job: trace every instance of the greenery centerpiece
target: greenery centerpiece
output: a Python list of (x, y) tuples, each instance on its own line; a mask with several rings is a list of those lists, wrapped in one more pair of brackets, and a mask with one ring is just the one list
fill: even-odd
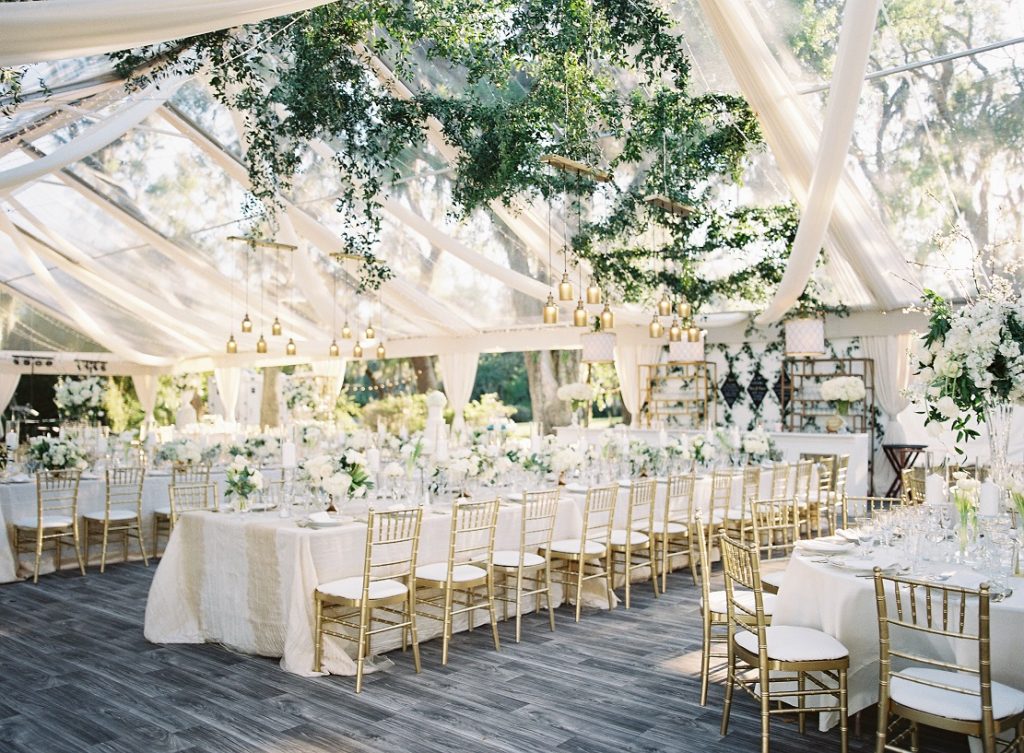
[(85, 470), (88, 466), (86, 456), (82, 449), (74, 442), (70, 440), (44, 436), (39, 436), (30, 440), (28, 451), (28, 467), (31, 472), (39, 470)]
[(328, 509), (335, 509), (346, 499), (365, 496), (368, 490), (373, 488), (373, 483), (367, 470), (365, 456), (356, 450), (350, 448), (338, 454), (321, 454), (305, 460), (300, 467), (300, 478), (306, 482), (312, 492), (327, 495)]
[(250, 497), (263, 490), (264, 484), (262, 472), (243, 455), (235, 455), (226, 472), (226, 482), (227, 492), (235, 511), (244, 512), (250, 510)]
[(154, 455), (154, 461), (161, 464), (184, 465), (197, 464), (203, 461), (203, 451), (197, 443), (188, 439), (178, 439), (160, 444)]

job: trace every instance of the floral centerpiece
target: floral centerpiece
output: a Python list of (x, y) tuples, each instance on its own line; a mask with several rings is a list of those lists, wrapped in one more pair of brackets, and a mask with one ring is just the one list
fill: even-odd
[(154, 461), (161, 464), (197, 464), (203, 461), (202, 451), (198, 444), (188, 439), (180, 439), (162, 443), (157, 449), (154, 455)]
[(306, 460), (300, 467), (301, 476), (313, 490), (326, 493), (334, 499), (339, 500), (349, 497), (360, 497), (365, 495), (368, 490), (373, 488), (373, 483), (365, 467), (366, 463), (365, 457), (356, 450), (350, 449), (335, 455), (322, 454)]
[(238, 455), (242, 455), (249, 460), (254, 460), (260, 463), (266, 463), (277, 453), (280, 447), (280, 440), (275, 437), (252, 436), (245, 439), (241, 445), (236, 444), (228, 447), (228, 454), (233, 457)]
[(559, 399), (570, 403), (573, 411), (573, 425), (579, 425), (585, 422), (589, 406), (595, 395), (593, 388), (588, 384), (580, 382), (576, 382), (563, 385), (559, 387), (556, 394)]
[(558, 449), (552, 453), (550, 463), (552, 471), (558, 475), (558, 480), (560, 484), (565, 483), (565, 475), (581, 468), (586, 460), (585, 455), (572, 446), (566, 446)]
[(718, 458), (718, 450), (713, 440), (703, 435), (698, 435), (693, 437), (690, 443), (691, 454), (694, 462), (700, 465), (710, 465)]
[(51, 437), (40, 436), (30, 440), (28, 465), (30, 471), (43, 470), (84, 470), (88, 465), (85, 454), (79, 446), (73, 441)]
[(767, 432), (760, 425), (754, 429), (749, 431), (743, 435), (741, 445), (743, 453), (747, 455), (750, 460), (754, 462), (760, 462), (769, 459), (773, 451), (772, 441)]
[(54, 402), (62, 419), (69, 421), (99, 421), (104, 415), (103, 405), (106, 392), (104, 382), (98, 377), (89, 377), (81, 379), (59, 379), (55, 387)]
[(956, 481), (952, 490), (953, 501), (958, 515), (958, 534), (959, 552), (961, 560), (964, 558), (972, 530), (976, 528), (981, 483), (976, 479), (970, 478), (966, 472), (958, 471), (952, 475)]
[(318, 401), (318, 395), (315, 385), (310, 379), (296, 378), (290, 378), (285, 383), (282, 391), (286, 406), (289, 410), (309, 413), (316, 409)]
[(244, 455), (235, 455), (226, 472), (226, 485), (228, 494), (233, 498), (233, 505), (236, 511), (243, 512), (249, 510), (249, 498), (264, 488), (264, 481), (261, 471), (255, 466)]
[(856, 376), (837, 376), (821, 382), (820, 391), (821, 399), (834, 403), (838, 414), (842, 416), (848, 415), (850, 403), (863, 400), (867, 394), (863, 380)]

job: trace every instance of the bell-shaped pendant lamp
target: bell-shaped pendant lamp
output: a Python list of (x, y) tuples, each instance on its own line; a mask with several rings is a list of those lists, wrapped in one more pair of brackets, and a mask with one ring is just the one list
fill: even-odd
[(701, 330), (695, 325), (691, 324), (687, 329), (687, 338), (688, 342), (695, 343), (701, 341)]
[(554, 300), (553, 294), (549, 292), (548, 298), (543, 308), (543, 324), (557, 324), (558, 320), (558, 308)]
[(615, 324), (614, 315), (608, 303), (605, 303), (603, 309), (600, 314), (600, 325), (602, 330), (607, 331), (613, 329)]
[(352, 355), (354, 359), (362, 359), (363, 355), (363, 349), (361, 345), (357, 342), (353, 348)]
[(564, 301), (571, 301), (574, 297), (573, 285), (570, 280), (568, 273), (564, 272), (558, 287), (559, 295), (559, 300)]
[(375, 331), (371, 323), (368, 322), (364, 335), (366, 340), (375, 340)]
[(340, 353), (340, 349), (335, 339), (333, 339), (329, 347), (329, 357), (339, 357)]
[(578, 304), (573, 313), (573, 325), (576, 327), (583, 327), (587, 326), (588, 320), (588, 314), (582, 298), (578, 300)]
[(376, 352), (376, 358), (379, 360), (384, 360), (386, 357), (386, 350), (383, 342), (377, 345)]
[(296, 355), (297, 351), (297, 347), (295, 342), (293, 338), (289, 338), (289, 340), (286, 346), (286, 355), (291, 356)]
[(253, 330), (253, 324), (247, 312), (243, 318), (241, 322), (241, 331), (244, 333), (251, 333)]
[(663, 295), (657, 305), (658, 315), (668, 317), (672, 312), (672, 306), (671, 302), (667, 296)]
[(237, 342), (232, 333), (227, 341), (226, 348), (226, 352), (229, 354), (237, 354), (238, 350)]
[(677, 303), (676, 310), (678, 315), (681, 320), (686, 321), (690, 319), (692, 314), (692, 305), (684, 299)]
[(283, 329), (278, 317), (275, 317), (272, 323), (271, 332), (272, 336), (282, 336)]
[(341, 330), (341, 335), (342, 339), (352, 339), (352, 330), (349, 325), (348, 321), (346, 320)]
[(259, 354), (267, 354), (267, 343), (265, 339), (262, 334), (261, 334), (257, 342), (256, 347), (256, 352)]
[(660, 321), (659, 317), (656, 313), (652, 318), (652, 320), (649, 326), (649, 334), (651, 338), (658, 339), (662, 337), (664, 333), (664, 327)]
[(673, 318), (668, 331), (670, 342), (678, 342), (682, 340), (683, 330), (679, 322), (678, 318)]
[(591, 305), (600, 304), (602, 303), (602, 292), (595, 280), (591, 279), (586, 291), (586, 303)]

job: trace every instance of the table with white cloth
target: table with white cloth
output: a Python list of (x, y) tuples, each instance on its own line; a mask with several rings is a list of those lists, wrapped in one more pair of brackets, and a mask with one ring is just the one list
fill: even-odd
[[(850, 714), (877, 703), (879, 679), (879, 644), (874, 585), (872, 578), (823, 562), (822, 554), (796, 553), (790, 560), (775, 604), (772, 621), (775, 625), (801, 626), (821, 630), (842, 642), (849, 652), (848, 699)], [(993, 679), (1024, 691), (1024, 633), (1019, 626), (1024, 614), (1024, 578), (1010, 578), (1009, 585), (1014, 591), (1007, 599), (991, 604), (991, 642)], [(987, 579), (981, 574), (961, 567), (944, 584), (975, 588)], [(957, 567), (944, 563), (924, 563), (907, 577), (920, 577)], [(835, 721), (822, 714), (821, 727), (829, 726)], [(879, 563), (892, 556), (879, 552)]]
[[(363, 574), (367, 524), (358, 520), (336, 527), (317, 530), (300, 526), (301, 517), (281, 518), (277, 512), (257, 513), (187, 512), (180, 517), (150, 588), (145, 617), (145, 638), (154, 643), (221, 643), (237, 651), (280, 658), (282, 669), (299, 675), (312, 676), (315, 636), (313, 592), (319, 584)], [(422, 522), (418, 558), (420, 565), (447, 561), (451, 514), (427, 509)], [(503, 503), (499, 510), (494, 548), (518, 550), (522, 505)], [(570, 499), (561, 499), (555, 518), (554, 540), (580, 536), (582, 523), (578, 506)], [(325, 639), (324, 669), (330, 674), (355, 674), (356, 665), (340, 639)], [(400, 630), (375, 637), (372, 648), (375, 655), (400, 646)], [(440, 635), (442, 623), (420, 617), (417, 630), (421, 641)], [(584, 597), (584, 603), (607, 607), (606, 593)], [(477, 625), (487, 621), (486, 609), (473, 613)], [(467, 630), (467, 617), (461, 614), (453, 629)], [(562, 592), (556, 582), (552, 595), (555, 605), (561, 602)]]

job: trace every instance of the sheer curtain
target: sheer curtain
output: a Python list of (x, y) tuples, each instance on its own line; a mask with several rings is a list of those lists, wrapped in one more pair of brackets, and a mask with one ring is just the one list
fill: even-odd
[(318, 376), (329, 378), (331, 387), (336, 398), (340, 393), (344, 385), (344, 380), (346, 372), (347, 360), (342, 358), (334, 358), (329, 360), (315, 361), (311, 364), (313, 373)]
[(235, 422), (241, 379), (241, 369), (237, 367), (219, 368), (213, 370), (219, 394), (224, 407), (224, 421), (231, 423)]
[[(865, 336), (860, 338), (860, 348), (864, 357), (874, 359), (874, 383), (876, 404), (885, 414), (883, 418), (884, 435), (883, 442), (896, 444), (906, 442), (905, 432), (897, 416), (910, 404), (901, 392), (910, 384), (911, 368), (908, 352), (912, 339), (910, 333), (890, 336)], [(894, 478), (894, 473), (883, 453), (879, 451), (874, 457), (875, 493), (882, 494)]]
[(638, 425), (641, 406), (641, 387), (639, 373), (639, 366), (645, 364), (653, 364), (658, 362), (660, 358), (662, 347), (660, 343), (648, 344), (625, 344), (617, 343), (615, 350), (615, 367), (619, 379), (621, 396), (623, 404), (630, 413), (633, 425)]
[(441, 371), (446, 395), (454, 411), (452, 426), (453, 431), (457, 432), (462, 430), (464, 426), (464, 420), (463, 411), (471, 396), (474, 387), (479, 355), (476, 351), (468, 353), (453, 353), (438, 356), (439, 364)]
[(7, 407), (13, 398), (15, 392), (20, 380), (20, 373), (0, 373), (0, 413), (6, 412)]

